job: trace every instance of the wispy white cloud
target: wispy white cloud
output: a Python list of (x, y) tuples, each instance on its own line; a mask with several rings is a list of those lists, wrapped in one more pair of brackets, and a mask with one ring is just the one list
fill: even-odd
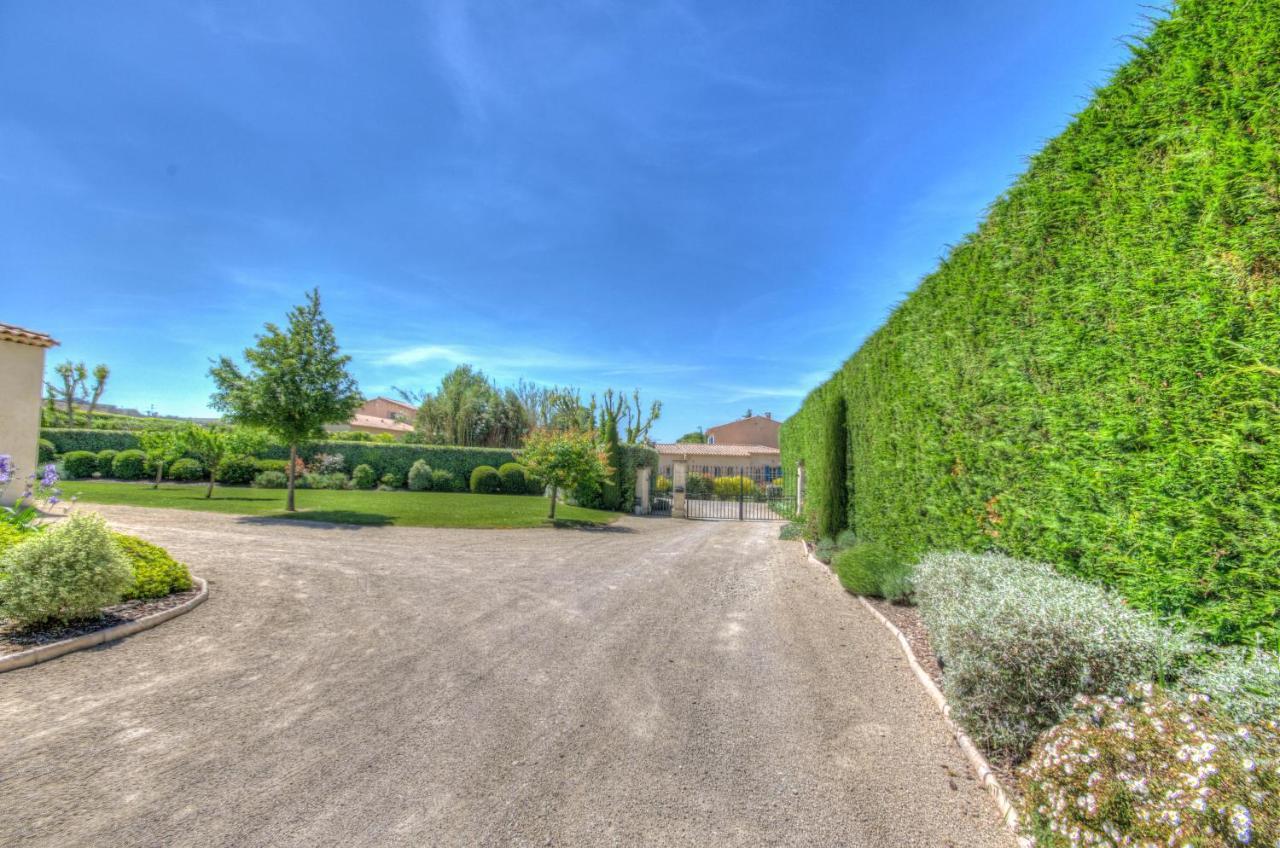
[(536, 368), (573, 370), (599, 367), (599, 362), (583, 356), (528, 346), (471, 346), (444, 344), (419, 344), (382, 352), (375, 360), (381, 366), (408, 367), (434, 362), (453, 364), (471, 363), (484, 370), (502, 373)]

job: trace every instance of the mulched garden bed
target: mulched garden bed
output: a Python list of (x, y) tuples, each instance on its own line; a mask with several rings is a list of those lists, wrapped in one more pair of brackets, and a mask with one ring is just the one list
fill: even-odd
[(194, 585), (191, 590), (172, 594), (162, 598), (126, 601), (103, 609), (101, 617), (62, 624), (56, 624), (27, 628), (22, 628), (8, 621), (0, 620), (0, 656), (17, 652), (76, 637), (132, 621), (179, 606), (199, 594), (199, 587)]

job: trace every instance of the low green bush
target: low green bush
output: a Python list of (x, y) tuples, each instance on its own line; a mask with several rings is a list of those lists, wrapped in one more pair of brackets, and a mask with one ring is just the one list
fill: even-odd
[(1074, 714), (1044, 735), (1021, 773), (1027, 833), (1043, 848), (1075, 848), (1082, 845), (1183, 846), (1214, 848), (1280, 846), (1280, 728), (1274, 717), (1253, 726), (1227, 721), (1202, 698), (1174, 698), (1150, 685), (1133, 688), (1126, 697), (1082, 697)]
[(431, 468), (425, 461), (420, 459), (414, 462), (410, 469), (408, 476), (408, 488), (413, 491), (428, 491), (432, 489), (433, 473)]
[(1181, 682), (1183, 688), (1209, 697), (1212, 704), (1232, 720), (1247, 723), (1260, 723), (1270, 718), (1280, 717), (1280, 655), (1254, 648), (1231, 648), (1220, 651), (1209, 664), (1190, 670)]
[(353, 469), (352, 476), (352, 481), (355, 488), (365, 490), (375, 489), (378, 483), (376, 474), (373, 468), (365, 463), (357, 466)]
[(112, 449), (105, 449), (96, 453), (96, 469), (98, 473), (105, 477), (109, 477), (113, 476), (113, 463), (115, 458), (119, 451)]
[(483, 465), (472, 470), (470, 477), (470, 492), (480, 494), (489, 494), (498, 493), (501, 488), (501, 479), (495, 467)]
[(839, 550), (834, 539), (828, 538), (820, 538), (816, 544), (814, 550), (814, 555), (817, 559), (825, 564), (830, 565), (834, 557)]
[(204, 469), (197, 460), (189, 458), (182, 458), (172, 463), (168, 468), (168, 475), (171, 480), (182, 482), (187, 482), (203, 480), (205, 476)]
[(304, 489), (343, 490), (349, 488), (351, 484), (349, 479), (344, 473), (338, 472), (321, 473), (315, 472), (308, 472), (299, 479), (294, 481), (296, 486), (300, 481)]
[(835, 538), (835, 545), (837, 549), (841, 550), (852, 547), (859, 542), (853, 530), (845, 529), (840, 532)]
[(288, 480), (286, 473), (282, 471), (274, 470), (266, 470), (258, 473), (253, 480), (252, 484), (255, 488), (272, 489), (282, 489), (287, 488)]
[(0, 608), (7, 617), (23, 625), (40, 624), (49, 621), (65, 622), (99, 615), (101, 608), (117, 603), (132, 584), (133, 573), (128, 560), (115, 542), (104, 520), (95, 513), (73, 512), (64, 520), (10, 548), (0, 558)]
[(402, 474), (396, 471), (388, 471), (380, 477), (380, 485), (387, 488), (392, 489), (404, 488), (407, 481), (407, 473)]
[(804, 525), (794, 522), (789, 522), (781, 528), (779, 535), (779, 539), (785, 541), (804, 539)]
[(513, 463), (505, 463), (497, 469), (500, 480), (500, 488), (503, 493), (523, 495), (529, 492), (528, 470), (521, 464), (512, 462)]
[(165, 549), (135, 537), (117, 533), (113, 535), (115, 542), (130, 562), (133, 572), (133, 584), (124, 594), (124, 599), (147, 599), (164, 597), (173, 593), (191, 590), (193, 582), (186, 566), (174, 560)]
[(526, 469), (526, 492), (531, 495), (544, 496), (546, 493), (546, 485), (544, 481)]
[(136, 449), (130, 449), (117, 453), (113, 460), (111, 476), (121, 480), (138, 480), (147, 477), (147, 462), (146, 455), (143, 451)]
[(287, 474), (289, 464), (287, 459), (265, 459), (257, 458), (254, 461), (256, 471), (260, 472), (267, 471), (277, 471), (283, 474)]
[(1051, 567), (995, 554), (935, 553), (924, 556), (915, 568), (916, 599), (933, 646), (944, 667), (944, 688), (955, 718), (986, 751), (1011, 762), (1023, 758), (1038, 735), (1065, 718), (1076, 696), (1123, 693), (1130, 683), (1172, 676), (1193, 652), (1193, 644), (1097, 585), (1057, 574)]
[(83, 479), (90, 478), (97, 469), (97, 456), (89, 451), (77, 450), (66, 453), (62, 456), (63, 476), (69, 479)]
[(246, 485), (251, 483), (259, 471), (257, 461), (253, 457), (241, 455), (226, 458), (219, 464), (216, 474), (216, 482), (225, 485)]
[(54, 443), (42, 437), (38, 442), (38, 452), (37, 461), (41, 463), (50, 463), (56, 461), (56, 448)]
[(911, 594), (911, 566), (903, 561), (891, 550), (882, 544), (871, 542), (860, 542), (838, 552), (833, 558), (833, 567), (842, 585), (851, 593), (900, 601), (906, 600)]
[(35, 531), (29, 530), (25, 530), (11, 523), (0, 521), (0, 555), (10, 548), (33, 535)]
[(714, 494), (715, 490), (715, 483), (713, 477), (694, 472), (687, 475), (685, 488), (688, 496), (705, 497)]
[(440, 469), (434, 469), (432, 473), (432, 490), (442, 492), (456, 492), (461, 490), (460, 481), (452, 474), (448, 471)]

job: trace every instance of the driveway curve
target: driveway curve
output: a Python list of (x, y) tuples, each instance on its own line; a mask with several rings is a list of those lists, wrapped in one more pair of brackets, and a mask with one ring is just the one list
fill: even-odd
[(889, 634), (805, 560), (797, 544), (776, 541), (777, 525), (626, 518), (607, 530), (488, 531), (342, 527), (178, 511), (103, 507), (112, 525), (165, 546), (210, 582), (211, 600), (193, 612), (132, 638), (0, 676), (0, 844), (29, 846), (239, 846), (602, 845), (1011, 846), (995, 812)]

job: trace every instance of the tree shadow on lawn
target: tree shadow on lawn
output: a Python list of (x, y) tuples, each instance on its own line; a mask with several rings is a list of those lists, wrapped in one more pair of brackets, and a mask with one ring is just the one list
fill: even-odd
[(242, 516), (236, 519), (238, 523), (271, 525), (278, 524), (302, 525), (311, 524), (330, 526), (340, 529), (357, 530), (367, 527), (379, 527), (390, 526), (395, 523), (394, 518), (386, 514), (349, 510), (305, 510), (290, 514), (277, 514), (269, 516)]

